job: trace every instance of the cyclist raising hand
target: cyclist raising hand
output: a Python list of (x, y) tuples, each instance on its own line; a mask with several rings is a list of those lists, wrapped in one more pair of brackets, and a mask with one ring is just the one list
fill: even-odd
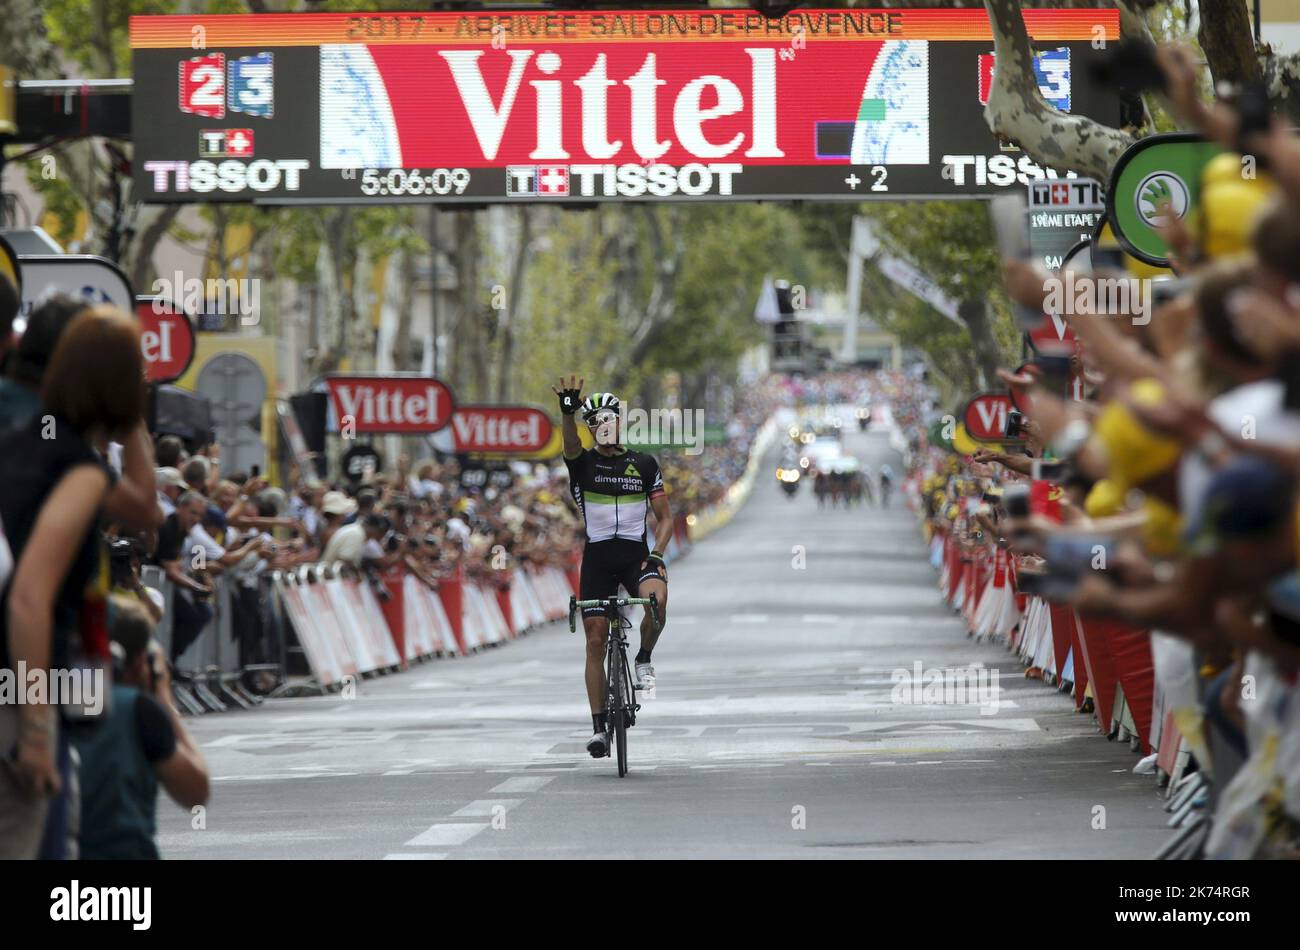
[[(648, 690), (654, 687), (654, 671), (650, 658), (666, 619), (667, 587), (663, 553), (673, 534), (673, 521), (658, 463), (650, 454), (629, 450), (621, 444), (621, 402), (611, 393), (595, 393), (583, 401), (581, 394), (584, 380), (572, 375), (553, 389), (560, 401), (564, 457), (570, 478), (570, 490), (584, 519), (585, 543), (580, 574), (580, 600), (592, 600), (615, 596), (621, 583), (631, 596), (657, 599), (660, 621), (657, 629), (648, 610), (642, 620), (640, 648), (634, 663), (638, 689)], [(609, 622), (599, 608), (585, 608), (583, 620), (587, 641), (585, 679), (595, 731), (586, 747), (594, 758), (608, 753), (603, 708), (606, 687), (603, 663)], [(579, 415), (592, 433), (595, 447), (584, 451), (574, 417)], [(652, 511), (654, 516), (654, 548), (647, 546), (647, 524)]]

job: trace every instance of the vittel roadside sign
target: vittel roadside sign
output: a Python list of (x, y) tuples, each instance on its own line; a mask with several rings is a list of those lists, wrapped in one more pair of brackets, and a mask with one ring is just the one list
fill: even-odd
[(418, 434), (440, 431), (448, 424), (455, 409), (452, 393), (444, 383), (432, 377), (392, 375), (340, 375), (327, 376), (326, 383), (336, 432)]
[(460, 453), (499, 453), (529, 455), (539, 452), (548, 444), (552, 433), (552, 422), (542, 410), (527, 406), (479, 406), (460, 406), (454, 412), (451, 424), (455, 452)]

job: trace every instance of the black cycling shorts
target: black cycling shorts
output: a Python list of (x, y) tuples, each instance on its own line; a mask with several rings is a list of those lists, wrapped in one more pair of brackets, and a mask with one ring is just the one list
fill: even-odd
[[(650, 552), (646, 542), (623, 539), (612, 539), (587, 543), (584, 549), (580, 572), (580, 600), (604, 599), (617, 594), (620, 585), (633, 597), (637, 597), (641, 582), (649, 578), (661, 579), (656, 564), (647, 564), (644, 570), (641, 566)], [(588, 607), (583, 609), (583, 616), (598, 616), (603, 614), (602, 607)]]

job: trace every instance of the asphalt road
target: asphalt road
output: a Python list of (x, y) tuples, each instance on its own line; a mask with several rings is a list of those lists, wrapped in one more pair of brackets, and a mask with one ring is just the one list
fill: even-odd
[[(355, 698), (322, 697), (269, 702), (259, 709), (189, 720), (214, 774), (213, 797), (201, 820), (160, 802), (160, 847), (167, 858), (561, 858), (596, 857), (1141, 858), (1153, 854), (1168, 834), (1152, 777), (1134, 775), (1135, 754), (1100, 737), (1063, 694), (1030, 680), (1004, 647), (974, 644), (940, 600), (913, 518), (902, 509), (819, 510), (809, 492), (788, 500), (766, 473), (736, 519), (671, 568), (669, 624), (654, 657), (660, 684), (629, 735), (631, 773), (621, 780), (611, 759), (593, 760), (582, 749), (591, 727), (582, 686), (582, 640), (558, 623), (479, 656), (426, 663), (403, 674), (364, 680)], [(981, 665), (989, 679), (997, 671), (998, 705), (895, 703), (894, 671), (926, 671)], [(845, 447), (874, 465), (893, 456), (884, 434), (852, 432)]]

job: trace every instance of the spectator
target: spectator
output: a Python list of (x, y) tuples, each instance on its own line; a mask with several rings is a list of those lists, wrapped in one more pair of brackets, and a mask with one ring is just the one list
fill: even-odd
[(159, 784), (180, 807), (188, 809), (207, 803), (210, 786), (209, 773), (203, 757), (173, 705), (167, 663), (158, 644), (151, 639), (154, 623), (139, 602), (115, 598), (111, 634), (117, 663), (110, 707), (105, 720), (92, 730), (78, 729), (71, 739), (80, 756), (81, 813), (80, 857), (87, 860), (143, 860), (160, 858), (156, 842), (156, 808)]
[(362, 566), (363, 560), (381, 560), (385, 552), (379, 543), (388, 532), (389, 524), (384, 516), (371, 512), (361, 521), (343, 525), (334, 533), (324, 551), (321, 561), (326, 564), (344, 563), (358, 569)]
[(173, 434), (158, 439), (155, 451), (156, 466), (164, 468), (174, 468), (178, 470), (188, 457), (181, 439)]
[(30, 315), (26, 328), (8, 364), (8, 377), (0, 380), (0, 432), (22, 426), (40, 410), (42, 380), (62, 333), (76, 316), (88, 308), (85, 302), (62, 294), (56, 294), (43, 299)]
[(174, 513), (177, 499), (187, 490), (187, 486), (179, 471), (175, 467), (165, 467), (157, 468), (155, 473), (157, 502), (165, 517)]
[[(92, 631), (83, 626), (86, 599), (100, 562), (100, 537), (95, 521), (115, 477), (101, 455), (112, 438), (124, 438), (139, 425), (145, 408), (143, 387), (121, 382), (144, 378), (139, 331), (134, 319), (111, 308), (96, 308), (78, 313), (56, 344), (42, 383), (43, 413), (0, 439), (0, 518), (17, 562), (12, 578), (0, 599), (0, 666), (13, 671), (21, 662), (29, 670), (65, 670), (73, 664), (73, 640), (80, 637), (81, 649), (93, 649)], [(44, 837), (58, 843), (64, 839), (66, 799), (57, 796), (67, 783), (70, 764), (66, 732), (56, 708), (39, 702), (18, 706), (0, 705), (0, 748), (16, 748), (13, 767), (0, 770), (0, 857), (35, 857)]]
[(173, 663), (197, 638), (215, 613), (209, 599), (213, 592), (212, 586), (195, 575), (202, 573), (188, 568), (194, 552), (186, 544), (191, 531), (201, 523), (207, 508), (205, 499), (195, 492), (187, 491), (178, 497), (175, 509), (165, 520), (159, 531), (153, 562), (162, 568), (167, 578), (174, 585), (171, 656)]

